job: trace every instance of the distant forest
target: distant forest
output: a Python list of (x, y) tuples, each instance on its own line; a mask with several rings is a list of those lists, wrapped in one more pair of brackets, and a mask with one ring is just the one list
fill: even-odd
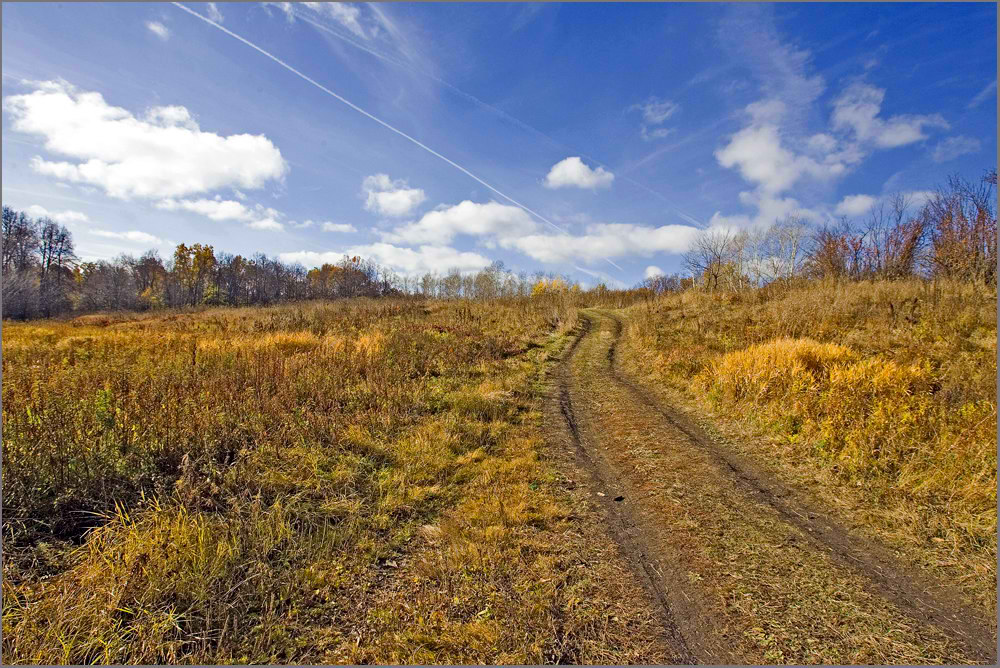
[[(216, 252), (212, 245), (179, 244), (166, 262), (153, 249), (138, 257), (124, 254), (110, 261), (82, 262), (76, 254), (71, 231), (47, 217), (35, 219), (3, 205), (2, 236), (2, 317), (24, 319), (111, 310), (145, 310), (153, 308), (205, 305), (265, 305), (294, 300), (413, 295), (442, 298), (492, 299), (529, 296), (555, 292), (581, 293), (579, 286), (550, 274), (511, 273), (500, 261), (473, 275), (442, 267), (444, 274), (428, 273), (421, 277), (402, 277), (368, 259), (345, 256), (340, 262), (310, 269), (259, 253), (250, 257)], [(843, 280), (894, 280), (917, 276), (974, 282), (995, 287), (997, 266), (997, 174), (995, 169), (976, 181), (953, 177), (924, 204), (916, 208), (902, 194), (881, 200), (863, 220), (813, 227), (791, 216), (776, 222), (770, 228), (738, 231), (708, 230), (699, 235), (683, 259), (689, 277), (652, 276), (632, 289), (659, 293), (689, 288), (731, 291), (758, 287), (774, 281), (804, 278)], [(602, 283), (594, 289), (603, 293), (608, 288)]]

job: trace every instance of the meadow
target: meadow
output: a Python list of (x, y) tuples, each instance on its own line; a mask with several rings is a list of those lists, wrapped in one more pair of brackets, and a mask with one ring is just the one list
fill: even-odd
[(597, 558), (574, 524), (574, 508), (556, 488), (553, 471), (541, 459), (538, 401), (543, 374), (574, 326), (575, 310), (564, 298), (476, 303), (409, 299), (347, 300), (252, 308), (184, 309), (153, 314), (86, 315), (70, 320), (5, 323), (3, 339), (3, 660), (8, 663), (640, 662), (652, 660), (648, 613), (629, 603), (616, 564)]
[(3, 324), (3, 660), (8, 663), (653, 663), (666, 661), (660, 620), (596, 517), (567, 492), (566, 472), (548, 450), (541, 414), (548, 374), (578, 332), (578, 308), (597, 305), (625, 316), (620, 358), (625, 371), (773, 476), (803, 491), (859, 534), (889, 546), (905, 563), (955, 584), (986, 617), (996, 612), (996, 291), (972, 284), (919, 280), (842, 282), (794, 279), (740, 291), (570, 289), (561, 283), (536, 287), (531, 297), (470, 300), (393, 297), (298, 302), (265, 307), (184, 307), (143, 313), (115, 312)]
[(689, 290), (662, 296), (629, 306), (623, 350), (625, 366), (668, 401), (704, 418), (732, 445), (781, 479), (793, 481), (827, 507), (848, 518), (855, 529), (888, 544), (915, 566), (935, 572), (957, 585), (989, 616), (995, 616), (997, 525), (996, 487), (997, 381), (997, 305), (995, 289), (964, 283), (919, 280), (843, 282), (794, 280), (744, 292), (710, 293)]

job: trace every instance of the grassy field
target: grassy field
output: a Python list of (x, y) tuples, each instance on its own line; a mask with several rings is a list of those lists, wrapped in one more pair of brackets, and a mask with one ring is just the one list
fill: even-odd
[(3, 659), (5, 663), (339, 662), (426, 663), (655, 662), (659, 656), (652, 621), (612, 559), (599, 558), (541, 454), (539, 382), (575, 322), (575, 310), (557, 298), (485, 303), (357, 300), (251, 309), (221, 309), (3, 325)]
[(738, 448), (765, 465), (777, 476), (797, 483), (843, 515), (860, 530), (885, 541), (912, 563), (939, 573), (956, 584), (991, 617), (995, 614), (997, 528), (996, 481), (997, 396), (996, 391), (996, 291), (976, 291), (971, 286), (912, 282), (778, 285), (742, 294), (711, 294), (689, 291), (630, 306), (623, 353), (625, 365), (671, 402), (704, 416)]
[(672, 404), (690, 411), (781, 480), (805, 490), (859, 532), (888, 544), (908, 563), (954, 581), (983, 613), (994, 614), (996, 573), (996, 292), (916, 282), (836, 284), (811, 283), (730, 294), (685, 291), (642, 301), (643, 293), (553, 294), (484, 303), (409, 299), (358, 299), (253, 308), (196, 309), (3, 324), (3, 660), (8, 663), (660, 663), (670, 658), (661, 621), (593, 510), (570, 493), (544, 442), (540, 408), (545, 375), (572, 337), (578, 303), (585, 298), (626, 315), (620, 358), (627, 369)]

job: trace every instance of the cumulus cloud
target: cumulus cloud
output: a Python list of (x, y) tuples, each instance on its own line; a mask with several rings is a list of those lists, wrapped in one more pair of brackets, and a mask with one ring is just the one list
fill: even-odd
[(284, 215), (275, 209), (258, 204), (249, 207), (240, 202), (233, 200), (224, 200), (218, 196), (214, 199), (180, 200), (167, 198), (156, 203), (156, 207), (162, 210), (172, 211), (181, 210), (197, 213), (215, 221), (236, 221), (245, 223), (253, 229), (278, 231), (283, 229), (283, 224), (278, 220)]
[[(823, 216), (807, 208), (801, 207), (795, 199), (780, 196), (806, 177), (822, 182), (832, 181), (860, 163), (872, 150), (894, 148), (925, 138), (924, 128), (948, 126), (939, 115), (922, 116), (902, 115), (884, 119), (879, 116), (885, 91), (866, 84), (853, 84), (835, 101), (831, 119), (831, 131), (800, 137), (786, 131), (787, 106), (780, 100), (767, 99), (748, 105), (746, 110), (751, 122), (731, 137), (726, 145), (715, 152), (715, 157), (723, 167), (736, 168), (744, 179), (756, 186), (756, 191), (740, 193), (741, 202), (758, 209), (754, 216), (741, 215), (724, 216), (718, 211), (713, 218), (717, 225), (769, 224), (782, 217), (791, 214), (818, 221)], [(850, 208), (852, 203), (861, 207), (860, 200), (837, 205)]]
[(488, 266), (492, 262), (487, 258), (475, 252), (460, 251), (446, 246), (423, 245), (416, 248), (405, 248), (382, 242), (372, 244), (352, 246), (341, 252), (328, 252), (302, 251), (281, 253), (280, 258), (287, 262), (299, 262), (306, 266), (317, 267), (325, 263), (338, 263), (345, 253), (350, 256), (359, 256), (373, 260), (401, 275), (416, 276), (431, 272), (441, 272), (456, 268), (465, 273), (478, 271)]
[(467, 200), (453, 206), (441, 208), (426, 213), (417, 221), (396, 228), (388, 232), (380, 233), (386, 241), (410, 244), (431, 244), (440, 245), (449, 243), (457, 235), (479, 236), (506, 235), (520, 235), (532, 232), (536, 229), (536, 224), (529, 214), (519, 207), (501, 204), (494, 201), (483, 204)]
[(594, 170), (582, 162), (581, 157), (568, 157), (553, 166), (546, 177), (544, 185), (548, 188), (576, 187), (586, 189), (608, 188), (614, 180), (614, 174), (601, 167)]
[(957, 158), (962, 155), (979, 152), (981, 148), (981, 143), (978, 139), (960, 135), (945, 139), (936, 145), (931, 154), (932, 159), (936, 162), (946, 162)]
[(863, 143), (871, 143), (880, 148), (894, 148), (922, 140), (928, 136), (922, 130), (934, 127), (946, 129), (950, 126), (940, 114), (924, 115), (899, 115), (884, 119), (878, 117), (885, 94), (884, 90), (866, 83), (855, 83), (850, 86), (835, 100), (831, 123), (835, 129), (851, 129), (857, 140)]
[(26, 213), (33, 218), (49, 218), (58, 223), (65, 225), (73, 226), (77, 223), (89, 222), (89, 217), (85, 214), (81, 212), (72, 210), (66, 210), (58, 212), (50, 211), (38, 204), (27, 207)]
[(646, 279), (653, 278), (664, 275), (664, 271), (660, 268), (656, 266), (651, 265), (646, 267), (644, 275)]
[(283, 224), (274, 219), (275, 218), (266, 217), (248, 223), (247, 225), (252, 229), (268, 231), (282, 231), (284, 228)]
[(576, 260), (591, 262), (635, 254), (648, 256), (656, 252), (684, 252), (698, 231), (695, 226), (669, 225), (658, 227), (630, 224), (588, 223), (581, 234), (548, 234), (521, 208), (496, 202), (476, 203), (468, 200), (449, 207), (443, 206), (425, 214), (419, 220), (379, 233), (384, 241), (390, 244), (419, 245), (422, 249), (447, 247), (457, 236), (474, 237), (488, 248), (501, 248), (519, 251), (538, 261), (546, 263), (566, 263)]
[(726, 230), (734, 232), (752, 226), (761, 227), (770, 225), (779, 220), (789, 217), (793, 217), (812, 222), (819, 222), (825, 219), (823, 214), (801, 205), (799, 201), (792, 197), (779, 197), (759, 190), (753, 191), (744, 191), (738, 194), (741, 203), (755, 211), (754, 215), (739, 214), (731, 215), (725, 215), (717, 211), (709, 220), (709, 228), (714, 229)]
[(170, 246), (174, 243), (151, 234), (136, 230), (131, 230), (123, 232), (118, 232), (106, 230), (95, 229), (89, 231), (93, 234), (97, 236), (128, 241), (138, 244), (143, 244), (147, 245), (152, 244), (160, 246)]
[[(322, 230), (326, 232), (339, 233), (353, 233), (358, 231), (352, 224), (325, 222), (322, 225)], [(307, 223), (311, 223), (313, 221), (306, 221)]]
[(363, 193), (366, 198), (364, 209), (378, 215), (393, 217), (402, 217), (407, 215), (427, 199), (424, 190), (417, 188), (409, 188), (407, 181), (403, 179), (393, 180), (386, 174), (381, 173), (365, 177), (362, 185)]
[[(810, 130), (815, 102), (825, 89), (824, 79), (810, 74), (810, 53), (782, 42), (776, 30), (772, 7), (742, 4), (732, 7), (721, 24), (719, 38), (724, 48), (733, 49), (761, 86), (762, 98), (746, 107), (747, 123), (714, 153), (721, 166), (737, 170), (743, 179), (754, 186), (754, 190), (740, 193), (740, 202), (756, 209), (756, 213), (728, 215), (717, 212), (710, 221), (710, 225), (732, 227), (769, 224), (786, 215), (795, 215), (815, 222), (826, 218), (827, 206), (818, 207), (821, 212), (802, 206), (786, 193), (805, 179), (828, 183), (842, 176), (862, 162), (872, 151), (903, 146), (926, 139), (930, 129), (949, 127), (940, 114), (881, 116), (885, 91), (864, 82), (856, 82), (846, 87), (833, 103), (826, 131)], [(859, 200), (837, 205), (842, 207), (861, 206)]]
[[(879, 196), (860, 194), (845, 196), (835, 207), (834, 214), (851, 217), (863, 216), (869, 213), (873, 207), (881, 203), (885, 203), (897, 193), (890, 193)], [(899, 191), (909, 210), (918, 209), (935, 197), (934, 191), (926, 190)]]
[(779, 193), (788, 189), (802, 177), (808, 175), (822, 179), (840, 175), (845, 171), (845, 165), (838, 161), (820, 162), (809, 156), (798, 154), (784, 146), (778, 127), (772, 124), (752, 124), (733, 135), (728, 144), (714, 153), (721, 166), (728, 168), (737, 167), (744, 179), (757, 185), (766, 193)]
[(833, 212), (837, 215), (852, 216), (859, 216), (867, 213), (878, 199), (869, 195), (859, 194), (845, 196), (836, 206)]
[(122, 199), (178, 197), (203, 193), (224, 187), (254, 189), (263, 187), (268, 181), (284, 179), (288, 167), (276, 146), (264, 135), (238, 134), (227, 136), (201, 130), (187, 109), (179, 106), (153, 107), (141, 119), (125, 109), (108, 105), (100, 93), (80, 91), (64, 81), (35, 82), (35, 92), (5, 97), (4, 108), (11, 114), (13, 130), (44, 137), (46, 151), (70, 157), (72, 161), (50, 161), (35, 155), (30, 164), (35, 171), (65, 181), (98, 186), (110, 196)]
[(636, 255), (647, 257), (657, 252), (681, 253), (688, 249), (692, 241), (699, 232), (697, 227), (678, 225), (666, 225), (658, 227), (616, 223), (600, 223), (587, 226), (584, 234), (579, 235), (563, 234), (536, 234), (506, 237), (499, 241), (501, 247), (515, 249), (538, 261), (546, 263), (560, 263), (578, 259), (591, 262), (617, 257)]
[(170, 35), (169, 29), (160, 22), (152, 21), (147, 21), (145, 25), (147, 29), (159, 38), (164, 41), (168, 40)]
[(217, 23), (222, 23), (224, 18), (221, 12), (218, 8), (215, 2), (208, 2), (207, 5), (207, 14), (209, 18), (213, 21)]

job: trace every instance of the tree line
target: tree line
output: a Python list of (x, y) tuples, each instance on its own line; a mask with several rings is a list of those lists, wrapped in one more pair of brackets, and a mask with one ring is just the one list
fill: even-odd
[(513, 274), (499, 261), (472, 275), (452, 268), (443, 275), (431, 271), (421, 276), (399, 276), (369, 259), (345, 256), (339, 261), (308, 270), (300, 264), (290, 264), (260, 253), (248, 257), (215, 251), (212, 245), (180, 243), (165, 262), (154, 249), (136, 257), (125, 253), (113, 259), (83, 262), (76, 254), (71, 231), (47, 217), (33, 219), (25, 213), (3, 205), (2, 242), (2, 291), (3, 317), (22, 319), (114, 310), (146, 310), (154, 308), (205, 305), (253, 306), (308, 299), (328, 299), (416, 294), (440, 298), (490, 299), (539, 295), (539, 285), (571, 286), (567, 281), (541, 272)]
[(69, 230), (48, 218), (33, 219), (25, 213), (3, 205), (2, 237), (3, 317), (22, 319), (107, 310), (146, 310), (151, 308), (202, 305), (266, 305), (295, 299), (380, 296), (397, 292), (394, 275), (375, 263), (358, 257), (344, 257), (341, 262), (310, 271), (297, 264), (288, 264), (259, 252), (251, 257), (216, 252), (210, 245), (180, 243), (165, 262), (154, 249), (138, 257), (123, 254), (112, 260), (80, 262)]
[[(941, 278), (997, 286), (997, 174), (994, 169), (977, 182), (953, 176), (919, 208), (906, 196), (900, 193), (877, 202), (860, 222), (843, 218), (835, 224), (810, 227), (799, 218), (790, 215), (765, 229), (705, 231), (697, 237), (683, 259), (695, 285), (706, 290), (735, 290), (761, 286), (773, 281), (797, 277), (840, 280), (894, 280), (912, 277)], [(676, 276), (651, 278), (641, 286), (657, 292), (684, 288), (683, 279)]]
[[(351, 256), (310, 270), (260, 253), (249, 257), (217, 252), (209, 245), (180, 243), (165, 262), (154, 249), (138, 257), (124, 254), (112, 260), (82, 262), (77, 256), (69, 229), (46, 217), (36, 219), (3, 205), (2, 242), (2, 289), (3, 317), (22, 319), (109, 310), (129, 310), (202, 305), (267, 305), (290, 300), (417, 295), (440, 298), (494, 299), (564, 295), (581, 298), (580, 286), (565, 278), (539, 272), (513, 274), (499, 261), (476, 273), (463, 273), (456, 269), (402, 277), (370, 260)], [(635, 287), (643, 294), (671, 292), (692, 288), (708, 290), (740, 290), (794, 278), (847, 280), (896, 279), (919, 276), (996, 285), (997, 251), (996, 170), (974, 182), (954, 176), (919, 208), (901, 194), (879, 201), (862, 221), (843, 220), (814, 228), (790, 215), (765, 229), (713, 230), (702, 232), (682, 258), (688, 274), (650, 277)], [(600, 303), (611, 291), (602, 283), (586, 293)]]

